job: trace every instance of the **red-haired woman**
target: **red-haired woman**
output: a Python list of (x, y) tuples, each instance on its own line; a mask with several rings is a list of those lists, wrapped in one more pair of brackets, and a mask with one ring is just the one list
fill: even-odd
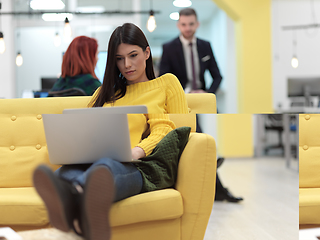
[(88, 95), (92, 95), (95, 91), (101, 84), (101, 83), (97, 78), (94, 72), (95, 67), (98, 59), (97, 54), (98, 44), (96, 40), (92, 38), (84, 36), (80, 36), (75, 38), (70, 44), (68, 48), (63, 57), (63, 60), (61, 70), (62, 71), (61, 76), (54, 85), (50, 91), (57, 91), (64, 90), (72, 88), (79, 88), (83, 90)]

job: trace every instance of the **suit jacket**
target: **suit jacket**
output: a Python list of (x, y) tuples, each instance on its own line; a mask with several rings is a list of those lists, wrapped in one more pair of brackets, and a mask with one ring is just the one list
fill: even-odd
[[(197, 38), (197, 47), (199, 59), (200, 67), (200, 76), (201, 88), (206, 91), (212, 93), (216, 92), (221, 82), (222, 78), (213, 54), (213, 52), (210, 44), (208, 41), (202, 40)], [(182, 43), (178, 37), (163, 45), (163, 51), (161, 60), (160, 65), (160, 75), (167, 73), (171, 73), (175, 75), (179, 80), (184, 90), (188, 81), (186, 67), (183, 50)], [(204, 74), (207, 69), (210, 71), (213, 81), (209, 89), (206, 89), (205, 83)]]

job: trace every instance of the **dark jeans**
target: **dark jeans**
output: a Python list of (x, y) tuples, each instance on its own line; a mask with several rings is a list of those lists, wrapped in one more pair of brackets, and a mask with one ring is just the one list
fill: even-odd
[(115, 187), (115, 197), (114, 202), (121, 200), (140, 193), (142, 188), (143, 180), (140, 171), (131, 163), (123, 163), (113, 160), (109, 158), (103, 158), (91, 164), (82, 164), (64, 165), (60, 168), (56, 170), (56, 174), (63, 179), (71, 182), (75, 182), (79, 184), (84, 187), (88, 175), (93, 168), (100, 165), (105, 166), (110, 170), (113, 176)]

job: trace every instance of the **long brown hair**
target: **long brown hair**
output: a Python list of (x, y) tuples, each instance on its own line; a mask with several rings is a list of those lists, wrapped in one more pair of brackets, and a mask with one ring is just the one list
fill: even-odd
[(98, 47), (98, 44), (96, 39), (84, 36), (80, 36), (73, 39), (73, 40), (68, 47), (65, 53), (64, 53), (61, 70), (61, 77), (65, 78), (67, 76), (75, 76), (81, 74), (90, 74), (94, 77), (97, 78), (94, 72), (95, 67), (96, 63), (96, 55)]
[[(104, 105), (104, 103), (113, 103), (117, 100), (123, 97), (126, 93), (126, 88), (127, 84), (126, 80), (122, 75), (119, 70), (116, 63), (116, 55), (118, 46), (122, 43), (139, 46), (144, 52), (149, 45), (147, 40), (144, 34), (140, 28), (135, 25), (131, 23), (126, 23), (121, 26), (117, 27), (112, 34), (109, 41), (107, 53), (107, 60), (105, 73), (102, 86), (96, 96), (89, 105), (93, 105), (93, 107), (100, 107)], [(151, 52), (150, 51), (150, 57), (146, 61), (146, 69), (145, 69), (147, 77), (150, 80), (155, 78), (155, 77)]]

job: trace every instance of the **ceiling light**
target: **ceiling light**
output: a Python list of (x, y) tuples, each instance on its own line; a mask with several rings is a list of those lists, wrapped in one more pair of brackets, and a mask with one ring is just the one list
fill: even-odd
[(149, 18), (147, 22), (147, 28), (149, 32), (153, 32), (157, 26), (156, 25), (155, 16), (154, 18), (154, 13), (151, 9)]
[(179, 12), (173, 12), (170, 14), (170, 18), (173, 20), (179, 20)]
[(173, 3), (174, 6), (177, 7), (182, 7), (180, 8), (185, 7), (189, 7), (193, 4), (192, 3), (190, 0), (175, 0)]
[(42, 19), (45, 21), (65, 21), (66, 18), (69, 18), (67, 19), (72, 20), (73, 16), (72, 14), (68, 13), (46, 13), (42, 14)]
[(30, 7), (34, 10), (60, 10), (64, 8), (65, 8), (65, 4), (60, 0), (31, 0), (30, 5)]
[(297, 68), (299, 66), (299, 62), (297, 57), (295, 56), (294, 55), (291, 61), (291, 64), (293, 68)]
[[(0, 29), (0, 54), (3, 54), (4, 53), (6, 49), (4, 39), (3, 33), (1, 32), (1, 28)], [(1, 1), (0, 3), (0, 11), (1, 9)], [(1, 12), (0, 15), (1, 17)], [(1, 27), (1, 25), (0, 26)]]
[(297, 40), (296, 31), (294, 31), (293, 34), (293, 56), (291, 60), (291, 65), (293, 68), (297, 68), (299, 65), (299, 63), (296, 52), (297, 52)]
[(4, 40), (3, 35), (2, 31), (1, 33), (0, 31), (0, 54), (3, 54), (4, 53), (6, 49)]
[(71, 27), (68, 19), (66, 16), (65, 20), (64, 33), (64, 37), (69, 38), (71, 38), (72, 34)]
[(16, 58), (16, 64), (19, 68), (23, 63), (23, 58), (20, 52), (18, 52)]

